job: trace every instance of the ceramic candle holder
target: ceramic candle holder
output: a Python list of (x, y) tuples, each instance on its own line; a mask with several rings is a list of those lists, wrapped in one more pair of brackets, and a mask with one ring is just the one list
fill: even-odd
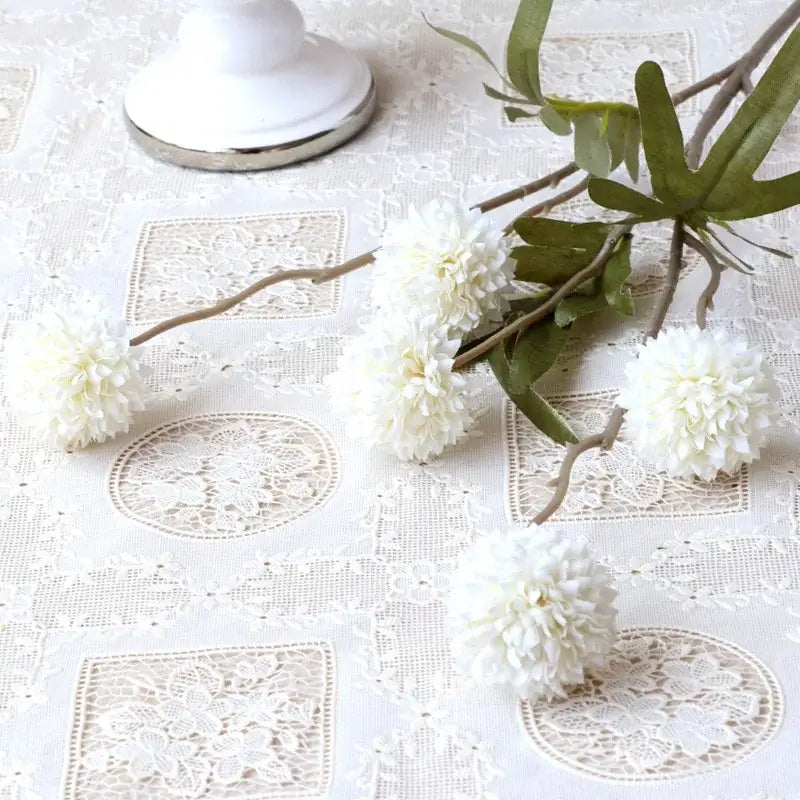
[(186, 14), (180, 25), (177, 44), (144, 68), (130, 83), (123, 104), (133, 138), (151, 154), (178, 165), (213, 170), (249, 170), (274, 168), (319, 155), (343, 143), (367, 125), (375, 106), (375, 88), (371, 72), (364, 60), (332, 40), (306, 32), (302, 15), (292, 0), (212, 0)]

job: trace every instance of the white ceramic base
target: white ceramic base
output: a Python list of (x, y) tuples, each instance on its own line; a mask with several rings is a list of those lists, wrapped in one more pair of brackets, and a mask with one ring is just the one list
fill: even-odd
[(214, 170), (241, 170), (274, 168), (321, 154), (354, 136), (369, 121), (375, 106), (375, 89), (370, 69), (363, 59), (327, 38), (305, 34), (302, 18), (292, 0), (215, 0), (209, 5), (193, 10), (184, 18), (179, 33), (179, 44), (144, 68), (130, 83), (123, 105), (135, 140), (155, 156), (181, 165)]

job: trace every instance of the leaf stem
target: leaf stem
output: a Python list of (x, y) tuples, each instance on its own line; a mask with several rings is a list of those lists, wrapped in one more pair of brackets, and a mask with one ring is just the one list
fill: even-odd
[(455, 359), (453, 369), (460, 369), (472, 361), (482, 356), (498, 344), (518, 332), (523, 330), (554, 312), (560, 301), (570, 295), (580, 284), (601, 273), (613, 253), (618, 241), (631, 230), (632, 225), (617, 225), (610, 231), (601, 248), (589, 264), (573, 276), (555, 291), (553, 295), (532, 311), (522, 316), (464, 352)]

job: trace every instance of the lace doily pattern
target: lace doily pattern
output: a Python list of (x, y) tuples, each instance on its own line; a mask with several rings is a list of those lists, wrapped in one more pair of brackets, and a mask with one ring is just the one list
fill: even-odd
[(106, 800), (134, 800), (147, 797), (234, 800), (293, 797), (314, 798), (324, 796), (330, 778), (333, 717), (334, 667), (331, 646), (324, 641), (275, 646), (105, 657), (86, 661), (80, 674), (74, 710), (65, 799), (97, 797)]
[(563, 700), (520, 704), (523, 723), (535, 746), (560, 765), (598, 779), (619, 782), (657, 781), (690, 776), (727, 767), (752, 754), (772, 737), (782, 720), (783, 701), (780, 689), (768, 669), (752, 655), (734, 645), (704, 634), (676, 629), (633, 628), (623, 632), (605, 667)]
[(5, 64), (0, 66), (0, 154), (10, 153), (16, 146), (23, 127), (27, 108), (30, 101), (36, 80), (36, 68), (30, 65), (20, 64)]
[[(343, 260), (345, 217), (340, 210), (315, 210), (243, 217), (172, 219), (147, 222), (141, 233), (130, 281), (127, 311), (128, 321), (135, 324), (150, 323), (213, 303), (238, 292), (260, 278), (284, 268), (320, 268), (333, 266)], [(336, 280), (318, 285), (305, 281), (288, 281), (266, 289), (230, 311), (228, 316), (261, 319), (317, 317), (333, 313), (339, 307), (341, 280)]]
[[(621, 438), (610, 451), (589, 451), (577, 460), (573, 469), (570, 491), (554, 518), (565, 520), (601, 520), (637, 517), (694, 517), (703, 515), (741, 512), (748, 508), (748, 472), (746, 468), (736, 476), (721, 476), (712, 483), (677, 480), (653, 471), (637, 457), (629, 444)], [(506, 435), (509, 460), (510, 504), (512, 518), (517, 522), (530, 522), (549, 499), (548, 483), (557, 473), (563, 457), (563, 450), (542, 434), (511, 403), (505, 402)], [(613, 405), (615, 392), (597, 392), (555, 396), (548, 399), (572, 424), (579, 436), (603, 429)]]
[(342, 341), (339, 336), (321, 333), (317, 335), (287, 336), (276, 338), (266, 335), (233, 366), (241, 372), (269, 398), (292, 392), (308, 395), (323, 392), (323, 378), (336, 369)]
[[(634, 76), (639, 64), (648, 59), (657, 61), (664, 70), (666, 82), (674, 91), (692, 84), (698, 79), (697, 50), (694, 35), (691, 29), (653, 33), (616, 32), (576, 34), (546, 37), (541, 47), (541, 74), (547, 76), (548, 86), (557, 96), (602, 101), (612, 99), (635, 104)], [(511, 124), (503, 113), (505, 126), (537, 126), (541, 124), (536, 118), (522, 119)], [(693, 99), (680, 108), (683, 113), (689, 113), (697, 109), (697, 102)]]
[(326, 500), (338, 482), (338, 458), (329, 435), (313, 423), (294, 416), (278, 414), (239, 413), (206, 415), (188, 418), (157, 428), (126, 448), (117, 459), (110, 474), (110, 492), (113, 503), (125, 516), (175, 535), (213, 539), (243, 536), (279, 527), (311, 511)]

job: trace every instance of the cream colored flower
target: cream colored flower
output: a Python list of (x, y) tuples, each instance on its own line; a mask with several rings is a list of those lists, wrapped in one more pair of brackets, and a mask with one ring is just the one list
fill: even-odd
[(626, 410), (625, 430), (639, 455), (658, 469), (673, 477), (713, 480), (720, 471), (731, 474), (758, 458), (766, 433), (778, 414), (774, 401), (776, 389), (762, 354), (744, 339), (731, 337), (724, 329), (709, 330), (693, 327), (668, 329), (639, 347), (638, 358), (628, 363), (626, 370), (627, 380), (617, 401)]
[(508, 259), (509, 250), (502, 233), (489, 218), (478, 211), (448, 200), (431, 202), (419, 211), (412, 207), (407, 218), (389, 222), (376, 257), (372, 298), (377, 306), (402, 313), (410, 309), (420, 309), (424, 315), (434, 316), (452, 331), (465, 333), (474, 329), (483, 321), (497, 318), (505, 307), (503, 292), (509, 285), (514, 273), (513, 262)]
[(424, 459), (442, 452), (445, 446), (455, 443), (464, 433), (471, 420), (471, 414), (464, 396), (465, 379), (452, 371), (453, 359), (459, 346), (433, 318), (411, 311), (406, 318), (392, 317), (375, 320), (345, 346), (337, 370), (326, 381), (335, 408), (346, 418), (350, 435), (371, 445), (391, 450), (404, 459)]
[(8, 345), (6, 382), (9, 401), (23, 419), (60, 449), (84, 447), (91, 442), (100, 442), (128, 430), (133, 412), (143, 409), (144, 387), (139, 374), (138, 362), (132, 354), (122, 326), (113, 325), (108, 313), (94, 301), (86, 300), (43, 311), (18, 328)]
[(601, 667), (616, 638), (614, 599), (616, 595), (606, 571), (592, 559), (585, 546), (571, 542), (555, 529), (534, 527), (483, 537), (463, 554), (452, 577), (448, 607), (453, 632), (452, 647), (459, 669), (480, 683), (509, 685), (523, 698), (564, 696), (567, 685), (583, 683), (586, 669)]

